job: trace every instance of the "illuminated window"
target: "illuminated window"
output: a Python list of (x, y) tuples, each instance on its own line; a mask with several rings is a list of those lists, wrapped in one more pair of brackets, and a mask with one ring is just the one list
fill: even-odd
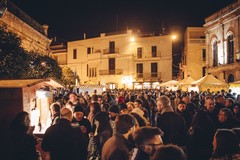
[(233, 35), (232, 34), (228, 36), (227, 41), (227, 63), (229, 64), (234, 63), (234, 42)]
[(214, 41), (212, 50), (213, 58), (213, 67), (219, 66), (218, 65), (218, 50), (217, 41)]

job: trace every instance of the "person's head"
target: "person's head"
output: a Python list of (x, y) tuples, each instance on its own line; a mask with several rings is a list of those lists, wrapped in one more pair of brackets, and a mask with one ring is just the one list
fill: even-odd
[(227, 98), (225, 102), (225, 106), (227, 107), (231, 107), (234, 103), (234, 100), (231, 98)]
[(110, 122), (109, 114), (106, 112), (103, 111), (99, 112), (95, 115), (94, 120), (94, 124), (95, 124), (97, 128), (97, 132), (100, 133), (107, 127), (111, 128), (110, 124), (109, 120)]
[(95, 114), (101, 111), (101, 107), (100, 107), (99, 103), (95, 102), (93, 103), (91, 103), (90, 106), (90, 112), (94, 113)]
[(220, 122), (222, 123), (232, 118), (232, 111), (228, 108), (224, 108), (220, 109), (218, 116), (219, 123)]
[(135, 131), (135, 127), (137, 124), (138, 126), (137, 121), (132, 115), (128, 114), (121, 114), (123, 115), (118, 115), (116, 118), (115, 122), (116, 132), (117, 132), (123, 135), (125, 134), (129, 134)]
[(236, 104), (233, 108), (233, 110), (234, 114), (238, 114), (239, 112), (239, 106), (237, 105)]
[(144, 117), (138, 114), (139, 113), (131, 112), (130, 114), (135, 117), (138, 123), (139, 127), (145, 126), (149, 125), (149, 124), (148, 120)]
[(82, 106), (78, 105), (77, 104), (74, 108), (73, 113), (73, 115), (76, 120), (77, 121), (81, 121), (83, 119), (84, 115), (83, 109)]
[(97, 100), (100, 106), (103, 102), (102, 97), (103, 96), (99, 95)]
[(239, 142), (238, 138), (234, 131), (233, 131), (229, 129), (218, 129), (215, 134), (213, 140), (213, 152), (216, 157), (221, 157), (225, 155), (229, 155), (237, 153), (240, 151)]
[(152, 156), (158, 148), (162, 146), (163, 144), (163, 142), (161, 136), (163, 136), (163, 132), (158, 128), (156, 127), (145, 126), (141, 127), (134, 132), (134, 141), (136, 146), (140, 149), (147, 153), (148, 155)]
[(111, 105), (108, 110), (110, 117), (116, 117), (120, 112), (119, 107), (116, 105)]
[(53, 116), (60, 115), (60, 110), (61, 108), (59, 104), (57, 103), (52, 103), (50, 107), (51, 115)]
[(94, 94), (91, 96), (91, 101), (94, 102), (98, 102), (98, 95)]
[(186, 156), (184, 152), (181, 148), (176, 145), (168, 144), (169, 145), (164, 145), (157, 150), (154, 155), (152, 159), (153, 160), (186, 160)]
[(74, 103), (77, 101), (77, 94), (73, 92), (69, 93), (68, 97), (71, 102)]
[(140, 99), (136, 99), (134, 102), (134, 107), (137, 108), (142, 108), (143, 106), (143, 101)]
[(214, 98), (211, 96), (207, 96), (205, 97), (205, 101), (204, 105), (206, 110), (210, 112), (212, 112), (214, 108)]
[(177, 106), (177, 108), (180, 112), (184, 112), (182, 111), (186, 110), (186, 103), (184, 101), (180, 101)]
[(21, 112), (19, 112), (16, 116), (12, 122), (11, 127), (12, 130), (19, 133), (19, 132), (22, 133), (26, 133), (30, 125), (30, 121), (31, 123), (29, 116), (29, 114), (27, 112), (23, 111)]
[(130, 113), (132, 111), (134, 107), (134, 103), (133, 102), (129, 102), (125, 105), (127, 105), (128, 112)]
[(190, 103), (190, 98), (186, 95), (182, 98), (182, 102), (183, 100), (186, 104)]
[(160, 96), (157, 100), (157, 107), (158, 111), (160, 111), (164, 108), (166, 108), (171, 107), (171, 103), (169, 98), (165, 95)]
[(73, 111), (73, 103), (70, 101), (68, 101), (65, 105), (65, 107)]
[(72, 112), (71, 110), (67, 108), (63, 108), (62, 110), (61, 108), (60, 115), (61, 118), (69, 120), (71, 122), (73, 117)]
[(215, 101), (223, 105), (225, 105), (225, 97), (222, 95), (220, 94), (215, 97)]
[(118, 104), (120, 112), (120, 114), (124, 114), (129, 113), (127, 107), (127, 105), (123, 102)]

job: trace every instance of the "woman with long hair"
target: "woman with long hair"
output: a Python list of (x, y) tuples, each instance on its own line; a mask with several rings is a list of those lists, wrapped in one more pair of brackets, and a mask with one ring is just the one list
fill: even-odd
[(30, 120), (29, 115), (27, 112), (23, 111), (21, 112), (19, 112), (13, 121), (12, 121), (10, 129), (11, 131), (11, 139), (13, 143), (14, 153), (15, 159), (18, 160), (37, 160), (38, 158), (38, 153), (36, 150), (37, 141), (36, 140), (32, 133), (34, 129), (34, 127), (30, 126)]

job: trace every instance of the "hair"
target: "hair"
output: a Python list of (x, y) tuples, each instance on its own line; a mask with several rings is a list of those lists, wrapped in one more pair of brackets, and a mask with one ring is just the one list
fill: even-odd
[(138, 113), (132, 112), (130, 114), (135, 117), (139, 125), (139, 127), (141, 127), (149, 125), (149, 124), (148, 120), (144, 117), (139, 115)]
[(159, 97), (158, 100), (159, 101), (161, 101), (164, 107), (170, 107), (171, 103), (169, 98), (165, 95), (163, 95)]
[(186, 160), (186, 156), (183, 150), (179, 147), (176, 145), (170, 144), (168, 145), (164, 145), (159, 148), (155, 153), (153, 157), (153, 160), (160, 160), (158, 159), (165, 160)]
[(52, 103), (50, 106), (50, 108), (53, 108), (57, 115), (60, 115), (60, 111), (61, 107), (59, 104), (60, 103)]
[(137, 102), (137, 103), (142, 105), (143, 107), (143, 101), (141, 99), (137, 99), (133, 102)]
[(218, 129), (215, 134), (215, 135), (217, 146), (214, 152), (213, 153), (213, 157), (221, 157), (226, 155), (230, 155), (229, 156), (234, 154), (239, 153), (240, 149), (239, 145), (239, 141), (237, 136), (234, 131), (233, 131), (229, 129)]
[(233, 115), (232, 111), (228, 108), (223, 108), (219, 110), (225, 113), (223, 114), (228, 118), (226, 119), (231, 119)]
[(94, 94), (91, 96), (91, 100), (95, 102), (97, 102), (98, 99), (98, 95)]
[(210, 99), (214, 101), (214, 99), (211, 95), (207, 95), (205, 98), (205, 101), (209, 99)]
[(95, 115), (94, 120), (95, 121), (96, 119), (99, 123), (99, 126), (97, 132), (98, 134), (101, 133), (106, 129), (110, 129), (112, 132), (112, 128), (111, 125), (109, 121), (110, 121), (109, 114), (106, 112), (103, 111), (99, 112)]
[(28, 112), (22, 111), (23, 112), (19, 112), (14, 119), (11, 124), (11, 129), (14, 133), (15, 131), (15, 134), (23, 134), (27, 132), (28, 128), (29, 127), (25, 125), (24, 121), (26, 116), (29, 116)]
[(227, 98), (226, 101), (228, 101), (232, 104), (234, 104), (234, 100), (231, 98)]
[(126, 134), (133, 126), (137, 125), (137, 121), (132, 115), (128, 114), (121, 114), (123, 115), (119, 115), (117, 116), (115, 121), (116, 131), (117, 132), (121, 134)]
[[(89, 105), (93, 105), (94, 111), (93, 115), (94, 114), (95, 115), (99, 112), (101, 111), (101, 107), (100, 107), (99, 103), (95, 102), (94, 102)], [(90, 109), (90, 108), (89, 107), (89, 109)]]
[(69, 92), (67, 97), (68, 97), (72, 94), (74, 94), (76, 96), (78, 95), (74, 92)]
[(181, 100), (177, 105), (181, 104), (186, 105), (186, 103), (185, 102)]
[(163, 133), (158, 127), (144, 126), (142, 127), (141, 127), (134, 132), (134, 141), (136, 145), (136, 146), (140, 146), (144, 144), (146, 140), (147, 141), (150, 140), (152, 138), (156, 135), (163, 136)]
[(62, 110), (61, 108), (60, 114), (61, 118), (64, 118), (70, 120), (69, 118), (71, 117), (72, 119), (73, 115), (73, 114), (71, 110), (67, 108), (63, 108)]

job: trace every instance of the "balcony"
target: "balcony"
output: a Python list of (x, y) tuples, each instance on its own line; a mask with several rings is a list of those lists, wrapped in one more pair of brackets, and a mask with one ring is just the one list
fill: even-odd
[(101, 70), (99, 71), (99, 75), (122, 75), (123, 73), (123, 69), (117, 69), (115, 70)]
[(154, 72), (150, 73), (136, 73), (136, 78), (147, 80), (156, 80), (160, 78), (161, 78), (161, 72)]
[(119, 48), (113, 48), (111, 49), (103, 49), (103, 54), (119, 54)]

